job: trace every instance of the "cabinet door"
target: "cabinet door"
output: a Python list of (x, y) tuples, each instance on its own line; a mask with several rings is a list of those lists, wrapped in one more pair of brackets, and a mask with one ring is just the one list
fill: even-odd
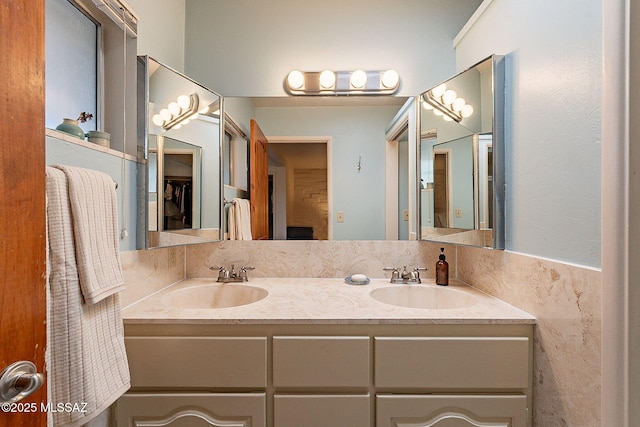
[(530, 423), (526, 402), (526, 397), (522, 395), (415, 395), (377, 395), (376, 400), (376, 427), (528, 427)]
[(151, 387), (166, 390), (204, 388), (211, 390), (232, 389), (237, 390), (241, 388), (254, 390), (266, 388), (267, 378), (267, 337), (147, 337), (127, 336), (125, 342), (131, 374), (131, 386), (135, 389)]
[(116, 402), (116, 425), (134, 427), (266, 427), (266, 398), (264, 393), (231, 393), (209, 394), (197, 393), (177, 394), (165, 393), (143, 394), (127, 393)]
[(273, 336), (273, 384), (278, 390), (307, 388), (311, 389), (328, 388), (333, 390), (342, 389), (366, 389), (370, 382), (370, 338), (365, 336)]
[(348, 395), (344, 394), (330, 395), (314, 395), (276, 394), (274, 398), (274, 426), (279, 427), (371, 427), (371, 420), (370, 395)]

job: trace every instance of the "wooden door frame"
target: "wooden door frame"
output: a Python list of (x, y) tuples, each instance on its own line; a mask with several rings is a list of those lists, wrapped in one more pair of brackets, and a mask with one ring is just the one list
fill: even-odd
[[(19, 359), (34, 362), (39, 372), (45, 372), (46, 326), (46, 282), (45, 278), (46, 250), (45, 157), (45, 108), (44, 0), (1, 0), (0, 5), (0, 40), (4, 40), (3, 59), (0, 63), (0, 75), (3, 79), (0, 107), (0, 174), (0, 196), (4, 202), (0, 206), (0, 220), (4, 227), (1, 233), (0, 258), (0, 349), (0, 371)], [(47, 413), (40, 411), (40, 404), (47, 401), (47, 386), (43, 387), (23, 401), (37, 404), (36, 412), (0, 412), (0, 425), (23, 426), (46, 425)]]
[(268, 136), (267, 138), (271, 144), (284, 143), (322, 143), (326, 144), (327, 162), (327, 185), (328, 231), (328, 240), (333, 240), (333, 194), (332, 165), (332, 136)]

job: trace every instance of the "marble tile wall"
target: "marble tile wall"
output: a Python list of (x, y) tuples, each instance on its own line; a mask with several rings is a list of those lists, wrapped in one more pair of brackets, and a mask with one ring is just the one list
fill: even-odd
[(233, 263), (237, 266), (252, 266), (256, 269), (249, 272), (249, 277), (345, 277), (355, 273), (362, 273), (372, 278), (390, 277), (390, 272), (383, 271), (382, 267), (429, 267), (428, 271), (421, 273), (423, 277), (434, 277), (434, 268), (440, 252), (440, 247), (444, 247), (450, 267), (450, 272), (455, 272), (455, 246), (424, 242), (390, 241), (225, 241), (207, 244), (187, 246), (186, 277), (217, 277), (217, 271), (210, 271), (209, 266), (224, 266), (228, 269)]
[(459, 246), (457, 250), (458, 269), (457, 273), (459, 279), (534, 315), (537, 320), (534, 350), (534, 427), (562, 426), (579, 427), (601, 427), (600, 405), (601, 379), (601, 271), (509, 252)]
[(171, 284), (184, 279), (185, 275), (185, 246), (177, 246), (175, 247), (136, 251), (128, 251), (120, 253), (126, 288), (121, 294), (121, 306), (124, 307), (146, 296)]

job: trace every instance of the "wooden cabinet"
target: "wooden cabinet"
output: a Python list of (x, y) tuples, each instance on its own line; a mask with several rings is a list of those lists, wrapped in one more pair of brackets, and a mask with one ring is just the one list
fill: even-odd
[(370, 427), (531, 427), (533, 328), (532, 324), (486, 325), (346, 324), (269, 324), (173, 325), (154, 324), (150, 325), (124, 325), (132, 379), (132, 389), (116, 403), (117, 426), (166, 426)]

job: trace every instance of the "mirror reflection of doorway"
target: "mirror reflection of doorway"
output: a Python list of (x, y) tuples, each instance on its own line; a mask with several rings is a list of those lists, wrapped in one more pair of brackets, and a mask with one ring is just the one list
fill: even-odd
[(173, 230), (188, 229), (192, 228), (193, 206), (192, 188), (193, 180), (193, 169), (194, 161), (192, 153), (183, 154), (179, 153), (171, 153), (165, 150), (164, 157), (164, 180), (163, 184), (164, 216), (163, 230)]
[(448, 154), (445, 152), (434, 152), (434, 182), (433, 186), (434, 204), (434, 226), (441, 228), (449, 228), (448, 187)]
[(294, 138), (283, 142), (276, 138), (270, 137), (269, 152), (270, 171), (281, 171), (271, 173), (270, 208), (271, 238), (276, 239), (301, 240), (330, 240), (329, 225), (328, 162), (328, 148), (326, 142), (296, 142)]

